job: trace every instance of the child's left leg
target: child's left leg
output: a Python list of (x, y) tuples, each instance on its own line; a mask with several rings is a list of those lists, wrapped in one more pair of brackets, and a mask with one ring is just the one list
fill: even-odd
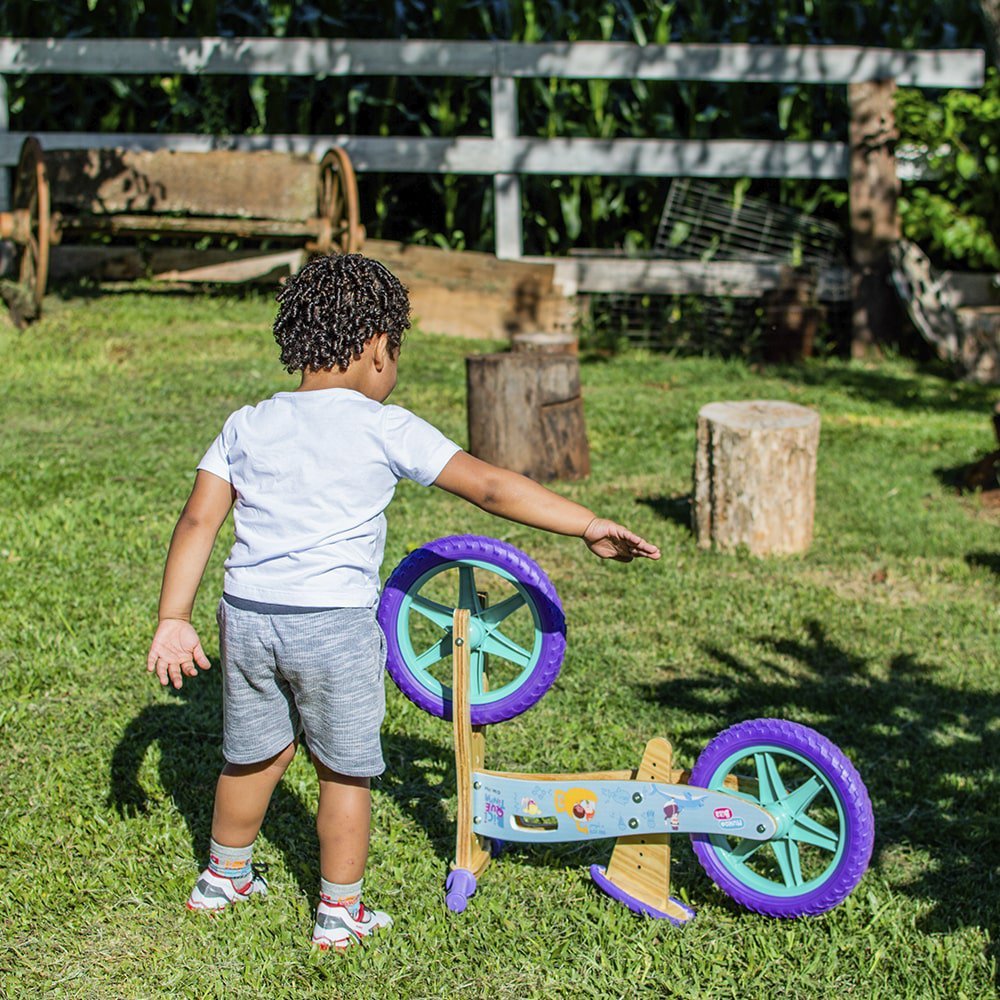
[(364, 872), (368, 856), (370, 827), (370, 779), (338, 774), (314, 757), (320, 789), (317, 829), (320, 848), (321, 891), (312, 942), (323, 949), (349, 947), (377, 929), (391, 925), (392, 919), (383, 912), (365, 909), (361, 899)]

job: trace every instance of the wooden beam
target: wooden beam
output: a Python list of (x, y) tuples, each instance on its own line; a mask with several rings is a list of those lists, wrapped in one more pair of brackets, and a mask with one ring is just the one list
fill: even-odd
[(322, 77), (365, 76), (554, 77), (584, 79), (704, 80), (716, 82), (838, 84), (893, 77), (902, 85), (925, 87), (979, 87), (984, 83), (985, 57), (983, 50), (903, 50), (825, 45), (785, 46), (678, 44), (642, 46), (621, 42), (527, 43), (475, 41), (208, 37), (187, 39), (50, 38), (34, 39), (0, 38), (0, 73), (297, 75)]
[[(497, 256), (502, 259), (516, 259), (521, 256), (523, 245), (520, 177), (515, 173), (499, 173), (494, 176), (495, 227), (495, 243)], [(519, 130), (516, 81), (509, 77), (493, 77), (491, 82), (492, 131), (494, 139), (507, 141), (516, 138)]]
[[(345, 148), (357, 172), (426, 173), (484, 175), (509, 174), (532, 175), (741, 177), (847, 179), (849, 150), (845, 143), (718, 140), (545, 139), (472, 137), (448, 139), (414, 137), (326, 136), (262, 136), (218, 137), (194, 134), (35, 132), (44, 149), (117, 148), (156, 150), (208, 151), (223, 148), (243, 150), (277, 150), (318, 155), (333, 145)], [(0, 133), (0, 165), (16, 165), (22, 141), (29, 132)]]
[[(741, 298), (759, 298), (763, 292), (780, 288), (784, 266), (780, 263), (757, 263), (726, 261), (686, 261), (601, 257), (599, 251), (593, 251), (594, 256), (561, 258), (551, 257), (523, 257), (525, 263), (547, 263), (554, 266), (554, 282), (566, 296), (580, 293), (687, 294)], [(830, 267), (820, 272), (817, 290), (818, 298), (824, 301), (842, 301), (847, 299), (849, 279), (846, 268)]]

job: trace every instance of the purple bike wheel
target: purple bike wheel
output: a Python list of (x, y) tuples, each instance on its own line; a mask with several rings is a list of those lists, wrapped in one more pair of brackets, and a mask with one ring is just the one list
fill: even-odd
[(759, 719), (740, 723), (720, 733), (701, 753), (691, 773), (690, 785), (733, 792), (732, 779), (737, 779), (738, 794), (766, 808), (778, 822), (777, 834), (766, 842), (750, 840), (735, 833), (692, 835), (693, 849), (708, 876), (735, 901), (752, 910), (770, 916), (788, 918), (820, 914), (834, 908), (853, 891), (867, 868), (873, 848), (874, 820), (868, 793), (854, 765), (833, 743), (811, 728), (783, 720)]
[(559, 673), (565, 651), (565, 619), (556, 591), (545, 573), (526, 554), (505, 542), (483, 536), (463, 535), (435, 539), (411, 553), (393, 570), (384, 587), (377, 616), (387, 639), (387, 670), (403, 694), (419, 707), (438, 717), (451, 718), (451, 638), (453, 610), (460, 607), (470, 611), (470, 696), (472, 724), (481, 725), (512, 719), (534, 705), (547, 691)]

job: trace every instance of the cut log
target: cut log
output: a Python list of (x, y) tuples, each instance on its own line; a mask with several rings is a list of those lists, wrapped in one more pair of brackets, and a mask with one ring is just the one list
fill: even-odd
[(467, 357), (467, 406), (470, 452), (481, 459), (528, 476), (541, 482), (557, 479), (575, 480), (589, 476), (590, 465), (580, 385), (578, 357), (566, 354), (498, 353)]
[(579, 351), (578, 339), (573, 333), (553, 332), (523, 332), (514, 334), (511, 338), (511, 347), (513, 352), (556, 354), (568, 354), (577, 355)]
[(816, 463), (820, 424), (819, 414), (807, 408), (786, 402), (753, 400), (710, 403), (698, 412), (697, 446), (694, 476), (694, 521), (699, 547), (731, 551), (743, 545), (755, 556), (804, 552), (811, 544), (814, 518)]

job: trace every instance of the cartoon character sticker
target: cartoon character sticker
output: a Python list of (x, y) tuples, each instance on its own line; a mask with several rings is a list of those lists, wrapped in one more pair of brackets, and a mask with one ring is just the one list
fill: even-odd
[(670, 800), (667, 804), (663, 806), (663, 814), (665, 823), (669, 825), (673, 832), (678, 831), (680, 826), (680, 813), (686, 809), (693, 809), (704, 808), (706, 795), (697, 795), (688, 791), (681, 793), (668, 792), (660, 788), (655, 790)]
[(589, 833), (589, 824), (596, 814), (597, 802), (596, 794), (585, 788), (576, 787), (565, 791), (560, 790), (555, 792), (554, 800), (556, 810), (567, 813), (573, 820), (578, 830), (583, 833)]
[(679, 829), (679, 816), (680, 810), (678, 806), (675, 802), (671, 802), (663, 807), (664, 818), (669, 824), (674, 832)]

